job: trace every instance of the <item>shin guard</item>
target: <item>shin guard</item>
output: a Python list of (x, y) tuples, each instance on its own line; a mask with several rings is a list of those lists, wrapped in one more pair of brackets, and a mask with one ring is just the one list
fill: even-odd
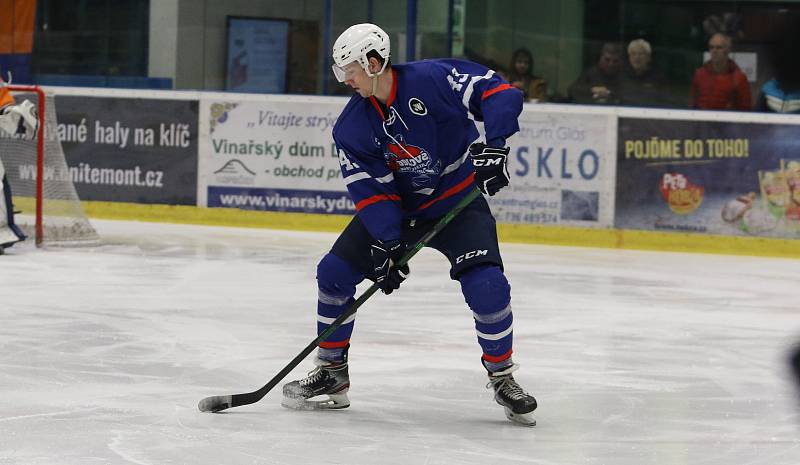
[(484, 265), (468, 269), (458, 277), (461, 284), (463, 294), (466, 302), (472, 311), (479, 343), (483, 351), (483, 360), (490, 365), (493, 371), (498, 371), (512, 364), (511, 360), (513, 336), (513, 318), (510, 302), (510, 286), (500, 267), (493, 265)]

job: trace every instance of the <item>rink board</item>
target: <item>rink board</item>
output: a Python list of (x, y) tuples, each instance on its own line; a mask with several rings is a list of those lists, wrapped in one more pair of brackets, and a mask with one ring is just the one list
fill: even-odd
[[(646, 231), (515, 224), (499, 223), (498, 234), (501, 242), (668, 251), (800, 258), (800, 246), (796, 240), (731, 236), (717, 236), (686, 233), (667, 233)], [(83, 202), (87, 214), (92, 218), (209, 225), (308, 231), (340, 232), (351, 219), (345, 215), (332, 215), (252, 211), (227, 209), (215, 209), (179, 206), (124, 204), (105, 202)]]
[[(760, 182), (764, 172), (778, 173), (788, 163), (799, 159), (792, 134), (800, 134), (800, 120), (787, 115), (540, 104), (526, 104), (520, 118), (521, 131), (509, 140), (511, 186), (488, 200), (497, 220), (501, 240), (515, 242), (796, 257), (800, 256), (800, 210), (791, 210), (791, 191), (775, 204), (772, 186)], [(355, 211), (342, 184), (338, 157), (329, 132), (347, 98), (205, 92), (53, 88), (57, 95), (68, 99), (70, 113), (79, 114), (79, 96), (92, 97), (94, 111), (87, 112), (88, 139), (86, 148), (73, 138), (64, 144), (69, 167), (85, 167), (88, 162), (80, 154), (92, 153), (92, 166), (107, 166), (118, 171), (140, 166), (139, 159), (152, 156), (144, 142), (124, 144), (125, 130), (145, 136), (145, 127), (159, 127), (152, 150), (163, 152), (172, 166), (196, 166), (196, 170), (183, 168), (171, 182), (159, 187), (170, 195), (139, 195), (119, 201), (119, 185), (92, 186), (91, 202), (84, 202), (89, 217), (323, 231), (339, 231)], [(131, 118), (129, 123), (114, 113), (121, 103), (197, 108), (197, 121), (189, 121), (186, 115)], [(748, 195), (750, 201), (728, 219), (724, 210)], [(175, 206), (183, 190), (186, 198), (196, 199), (195, 206)], [(176, 140), (170, 128), (189, 128)], [(74, 180), (79, 191), (86, 175)]]

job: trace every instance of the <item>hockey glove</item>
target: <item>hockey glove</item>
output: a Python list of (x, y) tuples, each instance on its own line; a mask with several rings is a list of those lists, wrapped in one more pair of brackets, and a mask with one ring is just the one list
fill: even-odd
[(509, 147), (502, 148), (486, 146), (484, 143), (475, 143), (470, 146), (470, 154), (475, 173), (475, 181), (479, 189), (485, 194), (492, 196), (509, 184), (510, 178), (507, 169), (507, 158), (510, 151)]
[(39, 122), (36, 109), (34, 104), (28, 100), (26, 100), (17, 105), (8, 105), (0, 110), (0, 129), (11, 135), (19, 135), (27, 139), (33, 139), (36, 135), (39, 126)]
[(401, 259), (405, 252), (405, 248), (399, 240), (394, 241), (374, 243), (371, 247), (371, 253), (374, 269), (375, 281), (383, 293), (390, 294), (397, 289), (410, 273), (409, 266), (406, 264), (398, 268), (393, 265)]

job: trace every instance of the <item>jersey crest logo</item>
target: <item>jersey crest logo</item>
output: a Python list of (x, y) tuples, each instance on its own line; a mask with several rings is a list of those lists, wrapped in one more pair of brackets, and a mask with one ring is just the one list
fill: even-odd
[(419, 99), (413, 96), (408, 102), (409, 108), (412, 113), (419, 116), (423, 116), (427, 114), (427, 109), (424, 103)]
[(398, 135), (395, 141), (389, 142), (386, 147), (387, 152), (383, 154), (387, 161), (387, 165), (393, 172), (408, 174), (412, 175), (412, 184), (416, 187), (429, 187), (435, 180), (441, 170), (441, 161), (438, 160), (434, 163), (428, 151), (421, 147), (405, 143), (402, 137)]

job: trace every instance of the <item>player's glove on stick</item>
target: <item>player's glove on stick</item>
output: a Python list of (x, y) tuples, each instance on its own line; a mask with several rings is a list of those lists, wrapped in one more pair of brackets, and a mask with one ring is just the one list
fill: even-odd
[(484, 143), (476, 143), (471, 145), (469, 150), (475, 173), (475, 181), (479, 189), (485, 194), (492, 196), (509, 184), (510, 178), (507, 169), (507, 158), (510, 151), (509, 147), (502, 148), (486, 146)]
[(375, 243), (371, 247), (371, 254), (373, 262), (376, 283), (383, 293), (390, 294), (397, 289), (410, 273), (409, 266), (406, 264), (398, 268), (393, 265), (400, 260), (405, 252), (405, 248), (399, 240)]

